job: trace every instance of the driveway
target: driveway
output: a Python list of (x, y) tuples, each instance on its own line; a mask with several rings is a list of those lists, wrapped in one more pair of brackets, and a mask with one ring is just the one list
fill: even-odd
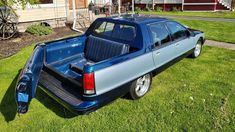
[(216, 47), (228, 49), (233, 50), (235, 50), (235, 44), (228, 43), (215, 41), (211, 40), (206, 40), (205, 45)]

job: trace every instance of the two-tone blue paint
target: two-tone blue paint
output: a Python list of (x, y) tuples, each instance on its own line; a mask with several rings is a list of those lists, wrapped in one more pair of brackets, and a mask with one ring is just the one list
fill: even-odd
[[(72, 106), (59, 97), (50, 92), (48, 92), (44, 86), (42, 89), (62, 104), (78, 111), (87, 111), (96, 109), (125, 94), (129, 91), (128, 86), (132, 81), (145, 74), (159, 69), (176, 58), (180, 58), (186, 52), (194, 48), (197, 41), (202, 37), (204, 41), (204, 34), (197, 31), (192, 31), (193, 35), (189, 37), (193, 43), (188, 44), (188, 49), (184, 49), (185, 52), (175, 53), (175, 55), (167, 54), (162, 54), (165, 56), (157, 57), (154, 55), (158, 52), (169, 53), (169, 46), (174, 46), (174, 41), (167, 46), (156, 49), (153, 49), (153, 44), (147, 26), (152, 23), (157, 23), (164, 22), (169, 20), (162, 18), (151, 18), (132, 16), (134, 17), (120, 18), (99, 18), (92, 24), (84, 35), (48, 42), (41, 45), (37, 45), (30, 59), (26, 64), (24, 69), (20, 75), (19, 78), (16, 89), (16, 98), (18, 105), (18, 112), (23, 113), (28, 110), (24, 110), (25, 102), (28, 105), (31, 99), (35, 96), (38, 80), (40, 76), (40, 71), (44, 68), (50, 69), (57, 74), (54, 76), (60, 76), (73, 82), (82, 90), (82, 80), (83, 75), (72, 71), (69, 67), (71, 62), (76, 62), (84, 58), (84, 53), (87, 37), (92, 34), (96, 24), (97, 23), (104, 21), (134, 26), (136, 29), (136, 37), (133, 41), (129, 42), (122, 40), (110, 38), (104, 38), (122, 43), (128, 43), (131, 47), (137, 49), (126, 54), (118, 56), (99, 62), (90, 65), (90, 64), (85, 65), (83, 69), (83, 73), (89, 73), (94, 72), (95, 78), (95, 94), (91, 95), (82, 95), (81, 98), (82, 102), (76, 106)], [(186, 44), (190, 41), (181, 42)], [(159, 60), (165, 60), (161, 62), (161, 64)], [(166, 57), (170, 57), (167, 60)]]

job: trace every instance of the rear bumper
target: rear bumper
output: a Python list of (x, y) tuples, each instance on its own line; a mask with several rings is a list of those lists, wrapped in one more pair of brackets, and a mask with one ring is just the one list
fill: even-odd
[(80, 100), (80, 102), (75, 104), (72, 104), (66, 101), (66, 99), (64, 98), (59, 97), (59, 96), (43, 86), (39, 85), (40, 90), (41, 89), (46, 93), (60, 104), (62, 105), (74, 113), (79, 114), (86, 114), (96, 110), (97, 109), (99, 105), (98, 106), (98, 101), (86, 101)]
[(65, 78), (53, 73), (47, 69), (43, 68), (45, 69), (41, 71), (40, 78), (38, 84), (38, 88), (40, 88), (41, 89), (55, 100), (73, 112), (79, 114), (84, 114), (93, 111), (97, 109), (99, 105), (98, 106), (98, 102), (96, 99), (90, 100), (83, 98), (83, 91), (80, 87), (80, 86), (74, 84)]
[(38, 83), (38, 87), (48, 94), (50, 96), (55, 100), (73, 112), (79, 114), (85, 114), (94, 111), (99, 108), (105, 105), (126, 94), (129, 90), (128, 88), (130, 84), (128, 83), (114, 89), (101, 95), (88, 96), (84, 96), (82, 88), (74, 84), (58, 75), (54, 75), (48, 71), (46, 72), (43, 70), (41, 73), (40, 78)]

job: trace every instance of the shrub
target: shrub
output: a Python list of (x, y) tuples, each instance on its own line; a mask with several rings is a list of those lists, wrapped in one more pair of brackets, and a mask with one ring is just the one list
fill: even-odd
[(173, 7), (172, 10), (174, 12), (178, 12), (180, 10), (176, 7)]
[(159, 6), (156, 6), (156, 7), (155, 11), (160, 12), (164, 11), (163, 10), (163, 8)]
[(51, 27), (47, 25), (47, 26), (44, 24), (33, 24), (35, 25), (30, 25), (32, 26), (27, 27), (26, 32), (27, 32), (34, 35), (38, 36), (47, 35), (51, 33), (53, 31)]
[(139, 7), (135, 7), (135, 10), (138, 15), (141, 10), (141, 8)]
[(150, 7), (148, 6), (146, 6), (145, 11), (149, 11), (147, 12), (152, 11)]

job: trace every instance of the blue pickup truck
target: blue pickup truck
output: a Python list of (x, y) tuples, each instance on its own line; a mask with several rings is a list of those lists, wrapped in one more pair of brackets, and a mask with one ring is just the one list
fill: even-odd
[(50, 96), (61, 104), (70, 109), (81, 114), (87, 113), (95, 110), (125, 95), (133, 99), (138, 99), (144, 96), (150, 89), (152, 77), (156, 75), (171, 65), (183, 58), (188, 56), (195, 58), (199, 56), (201, 52), (202, 46), (205, 40), (203, 32), (191, 29), (184, 26), (175, 21), (163, 18), (133, 15), (131, 16), (124, 16), (104, 18), (99, 18), (95, 20), (84, 34), (79, 36), (48, 42), (36, 45), (32, 55), (27, 62), (19, 77), (16, 87), (16, 97), (18, 112), (22, 114), (27, 112), (31, 99), (35, 97), (37, 88), (40, 88)]

